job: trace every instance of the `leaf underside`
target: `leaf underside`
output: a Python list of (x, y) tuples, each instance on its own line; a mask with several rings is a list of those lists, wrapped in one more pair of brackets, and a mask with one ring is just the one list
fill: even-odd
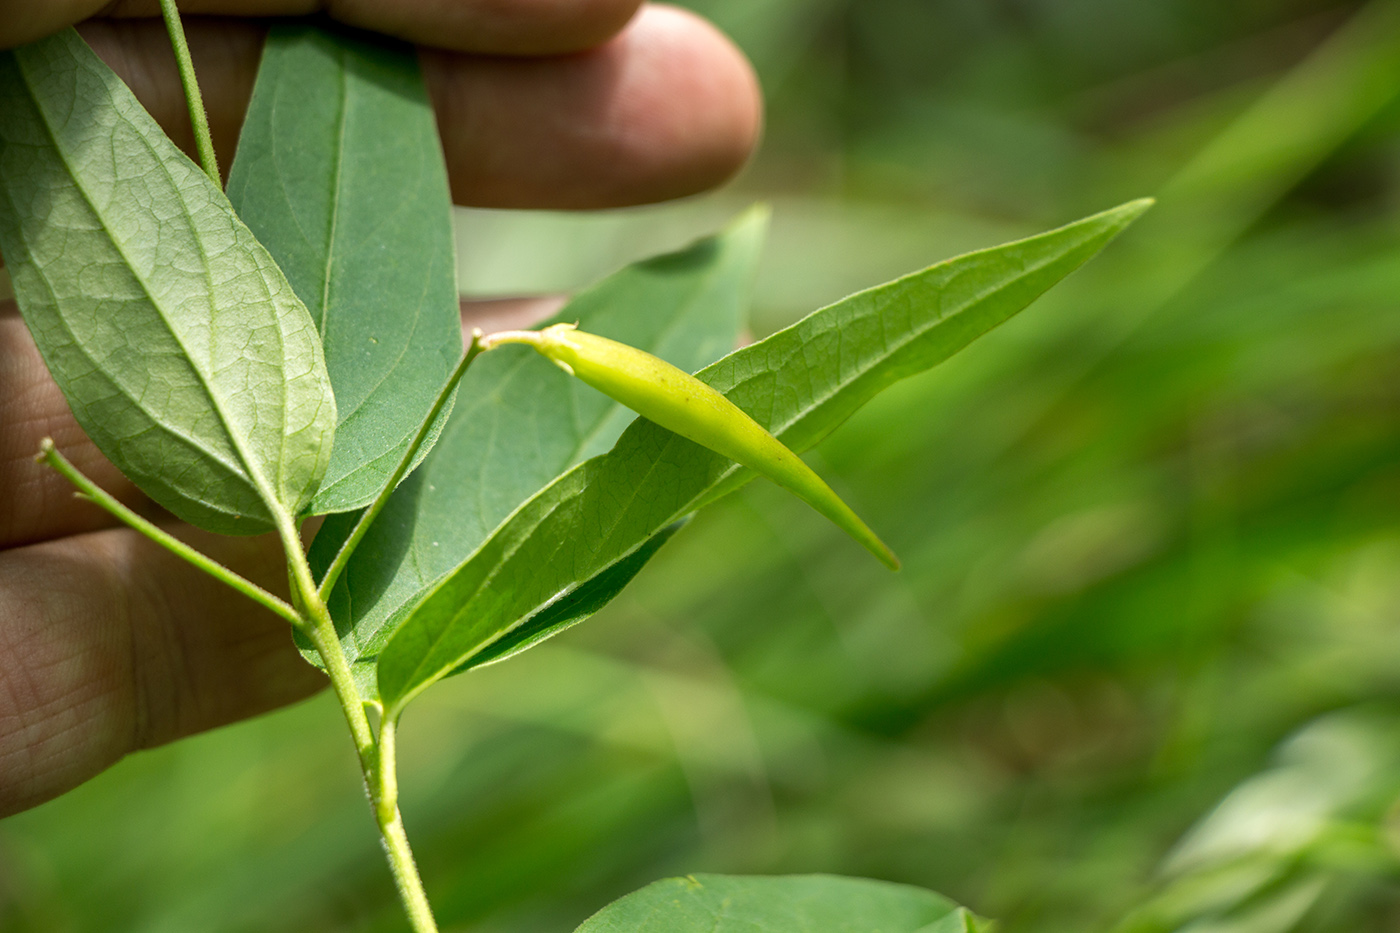
[[(284, 24), (271, 29), (229, 180), (229, 199), (278, 262), (317, 323), (339, 412), (336, 441), (325, 479), (307, 511), (314, 515), (365, 507), (389, 479), (460, 356), (462, 345), (450, 193), (434, 117), (413, 48), (391, 40), (326, 25)], [(429, 437), (418, 457), (426, 455), (436, 437)]]
[[(468, 371), (458, 392), (458, 403), (434, 451), (393, 496), (353, 556), (328, 601), (353, 671), (368, 695), (375, 695), (375, 657), (397, 622), (427, 588), (463, 562), (510, 513), (575, 464), (610, 448), (634, 416), (616, 403), (576, 381), (533, 352), (509, 348), (480, 356)], [(749, 211), (722, 233), (682, 251), (629, 266), (573, 299), (556, 317), (647, 350), (690, 372), (720, 357), (737, 342), (766, 226), (766, 210)], [(358, 516), (344, 515), (328, 518), (311, 549), (313, 571), (323, 573)]]
[(124, 85), (71, 29), (14, 51), (0, 53), (0, 242), (25, 321), (79, 423), (104, 454), (152, 498), (192, 524), (227, 535), (260, 532), (303, 509), (317, 489), (331, 453), (336, 409), (315, 326), (285, 278), (212, 181), (174, 146)]
[(675, 523), (650, 538), (631, 554), (602, 571), (556, 601), (547, 605), (521, 624), (466, 660), (453, 674), (507, 659), (585, 620), (600, 610), (623, 590), (668, 540), (686, 524), (686, 519)]
[(576, 933), (873, 933), (962, 933), (973, 930), (971, 915), (943, 896), (917, 887), (872, 880), (825, 875), (750, 877), (700, 874), (658, 881), (610, 904), (577, 928)]
[[(438, 583), (399, 625), (378, 658), (378, 687), (390, 715), (424, 688), (449, 673), (545, 605), (624, 558), (664, 528), (722, 492), (736, 488), (753, 475), (716, 454), (645, 421), (637, 421), (623, 435), (612, 450), (569, 471), (511, 515), (469, 559)], [(899, 380), (932, 367), (1015, 314), (1096, 253), (1147, 208), (1149, 202), (1134, 202), (1039, 236), (953, 259), (832, 305), (761, 342), (732, 354), (698, 373), (795, 451), (812, 446), (880, 391)]]

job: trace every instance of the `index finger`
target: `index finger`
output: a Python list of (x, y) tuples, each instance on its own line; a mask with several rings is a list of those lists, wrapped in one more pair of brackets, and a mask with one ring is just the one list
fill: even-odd
[[(296, 16), (322, 12), (345, 24), (452, 51), (510, 55), (556, 55), (597, 46), (621, 30), (639, 8), (640, 0), (390, 0), (180, 0), (182, 13), (259, 17)], [(0, 49), (20, 45), (97, 15), (125, 17), (159, 16), (157, 0), (0, 0)]]

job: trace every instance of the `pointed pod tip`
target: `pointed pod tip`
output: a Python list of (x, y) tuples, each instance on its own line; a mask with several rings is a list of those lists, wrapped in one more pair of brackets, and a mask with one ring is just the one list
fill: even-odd
[(901, 560), (886, 546), (880, 541), (880, 550), (875, 552), (875, 556), (891, 571), (898, 572), (902, 567)]
[(773, 210), (771, 204), (765, 201), (759, 201), (750, 205), (731, 220), (726, 229), (734, 231), (752, 227), (756, 232), (765, 233), (771, 221)]
[(883, 542), (864, 522), (856, 518), (853, 527), (837, 522), (841, 527), (888, 569), (892, 571), (899, 571), (902, 566), (901, 562), (890, 547)]

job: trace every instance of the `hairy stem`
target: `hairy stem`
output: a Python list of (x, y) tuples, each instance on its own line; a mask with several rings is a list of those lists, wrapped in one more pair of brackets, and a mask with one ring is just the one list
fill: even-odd
[(392, 874), (414, 933), (439, 933), (398, 811), (395, 748), (395, 721), (385, 718), (376, 739), (365, 711), (366, 703), (355, 682), (327, 606), (315, 584), (294, 524), (289, 520), (279, 526), (287, 554), (291, 580), (306, 619), (306, 632), (321, 657), (355, 743), (361, 769)]
[(300, 628), (304, 626), (304, 619), (293, 607), (278, 597), (186, 544), (133, 511), (91, 481), (57, 450), (51, 438), (45, 438), (41, 445), (41, 451), (36, 460), (46, 463), (67, 479), (78, 491), (77, 495), (99, 506), (127, 525), (172, 553), (239, 592)]
[(320, 655), (350, 731), (391, 870), (414, 933), (437, 933), (437, 928), (409, 844), (398, 807), (395, 749), (396, 719), (384, 719), (377, 739), (366, 714), (366, 701), (355, 682), (328, 608), (315, 585), (295, 521), (287, 514), (278, 515), (277, 529), (287, 557), (288, 574), (295, 607), (185, 544), (131, 510), (86, 477), (56, 449), (51, 439), (45, 439), (36, 460), (46, 463), (75, 485), (79, 496), (93, 502), (135, 530), (186, 561), (286, 619), (306, 634)]
[(222, 188), (222, 182), (213, 145), (206, 112), (198, 85), (191, 57), (175, 0), (160, 0), (161, 9), (175, 56), (187, 104), (201, 166), (217, 186)]
[(397, 803), (397, 790), (395, 744), (396, 720), (386, 718), (381, 724), (378, 748), (378, 762), (375, 771), (376, 780), (371, 793), (383, 842), (401, 898), (416, 933), (436, 933), (437, 927), (406, 835)]
[(394, 472), (372, 504), (364, 511), (352, 531), (340, 548), (317, 588), (323, 602), (328, 599), (336, 582), (359, 544), (409, 469), (437, 419), (473, 360), (485, 349), (480, 329), (474, 329), (469, 344), (457, 366), (441, 390), (426, 418), (402, 457)]
[(351, 732), (364, 771), (373, 767), (375, 748), (375, 738), (364, 709), (364, 701), (354, 681), (327, 606), (316, 588), (297, 528), (290, 517), (283, 516), (278, 528), (286, 553), (292, 587), (305, 618), (306, 633), (320, 655)]

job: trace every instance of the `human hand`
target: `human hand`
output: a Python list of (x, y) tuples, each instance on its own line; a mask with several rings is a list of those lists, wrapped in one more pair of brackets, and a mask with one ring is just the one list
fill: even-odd
[[(0, 815), (31, 807), (81, 783), (130, 752), (273, 708), (312, 693), (326, 681), (294, 652), (286, 625), (72, 496), (67, 482), (31, 459), (46, 435), (90, 477), (141, 512), (155, 510), (85, 438), (49, 376), (12, 302), (0, 302)], [(704, 22), (678, 9), (623, 0), (399, 0), (333, 0), (323, 6), (338, 20), (423, 43), (423, 70), (438, 114), (454, 197), (460, 203), (496, 207), (599, 208), (662, 200), (700, 191), (725, 179), (745, 160), (757, 137), (761, 107), (752, 74), (738, 51)], [(12, 47), (74, 23), (182, 147), (193, 150), (184, 99), (155, 0), (0, 0), (0, 47)], [(307, 0), (191, 0), (186, 26), (222, 165), (228, 166), (254, 80), (264, 24), (244, 17), (306, 13), (319, 6)], [(269, 589), (286, 590), (280, 548), (272, 538), (228, 539), (178, 526), (176, 534)]]

